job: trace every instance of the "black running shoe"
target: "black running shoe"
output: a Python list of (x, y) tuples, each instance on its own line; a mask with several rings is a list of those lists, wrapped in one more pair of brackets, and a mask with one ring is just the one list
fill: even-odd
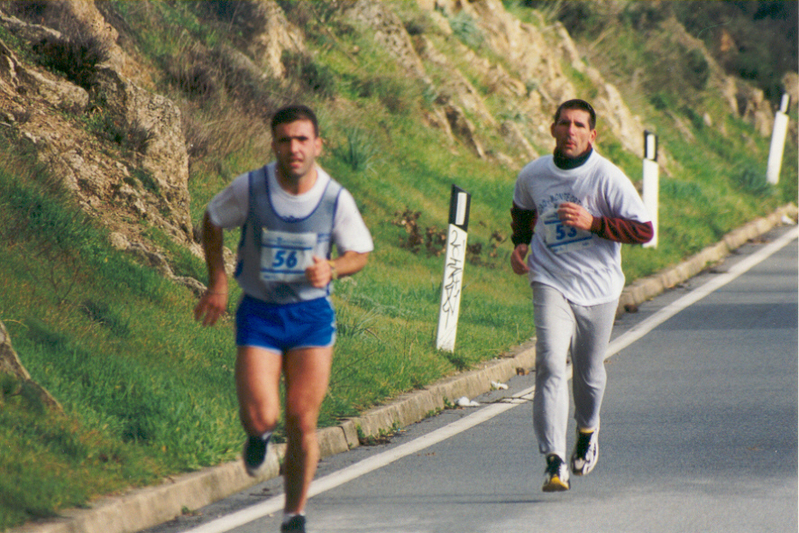
[(598, 430), (588, 433), (584, 433), (578, 430), (576, 442), (574, 451), (571, 457), (571, 469), (574, 474), (580, 476), (587, 475), (593, 470), (597, 463), (598, 459)]
[(271, 435), (265, 438), (258, 436), (249, 436), (245, 443), (243, 453), (244, 466), (248, 474), (253, 477), (259, 477), (265, 472), (267, 465), (267, 455), (268, 445)]
[(547, 464), (544, 483), (542, 489), (545, 492), (553, 492), (566, 491), (570, 489), (569, 478), (569, 470), (565, 463), (558, 455), (553, 454), (546, 456)]
[(301, 515), (295, 515), (289, 520), (281, 525), (281, 533), (286, 532), (296, 532), (305, 533), (305, 525), (306, 521), (305, 516)]

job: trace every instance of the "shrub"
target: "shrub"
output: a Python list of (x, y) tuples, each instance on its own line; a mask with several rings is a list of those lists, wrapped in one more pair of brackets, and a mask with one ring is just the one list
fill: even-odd
[(424, 93), (412, 79), (389, 76), (377, 76), (355, 82), (354, 87), (361, 98), (377, 97), (384, 106), (392, 113), (396, 114), (413, 110)]
[(101, 139), (118, 145), (123, 152), (130, 152), (143, 153), (152, 136), (150, 131), (136, 122), (130, 124), (123, 118), (104, 108), (96, 107), (87, 115), (83, 117), (87, 130)]
[(430, 24), (427, 18), (422, 16), (417, 16), (404, 23), (405, 28), (408, 34), (412, 36), (424, 34), (430, 30)]
[(705, 88), (710, 75), (710, 68), (703, 52), (698, 49), (692, 49), (686, 53), (686, 62), (685, 66), (688, 75), (686, 77), (691, 85), (697, 90), (701, 90)]
[(42, 65), (65, 76), (69, 80), (86, 89), (91, 88), (96, 65), (107, 60), (109, 56), (108, 46), (103, 42), (90, 35), (80, 34), (72, 38), (60, 40), (48, 40), (34, 45), (33, 49), (37, 56), (37, 61)]
[(335, 74), (327, 67), (317, 63), (308, 55), (288, 51), (284, 51), (281, 59), (287, 70), (287, 75), (291, 77), (306, 89), (323, 98), (328, 98), (334, 95), (336, 91)]

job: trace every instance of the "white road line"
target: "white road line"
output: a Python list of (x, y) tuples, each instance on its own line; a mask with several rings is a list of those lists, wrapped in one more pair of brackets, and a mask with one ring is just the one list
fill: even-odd
[[(309, 489), (309, 498), (322, 493), (387, 465), (402, 458), (415, 453), (467, 430), (496, 416), (518, 405), (517, 403), (495, 403), (481, 409), (459, 420), (409, 442), (366, 459), (314, 481)], [(283, 509), (284, 497), (280, 495), (190, 530), (186, 533), (222, 533)], [(533, 391), (533, 386), (514, 395), (514, 399), (531, 399)]]
[[(534, 387), (530, 387), (512, 396), (512, 401), (491, 404), (459, 420), (405, 444), (378, 454), (314, 481), (309, 489), (309, 497), (325, 492), (454, 436), (486, 421), (525, 402), (519, 400), (532, 400)], [(718, 276), (667, 306), (635, 326), (610, 343), (606, 359), (622, 350), (682, 310), (735, 279), (781, 249), (799, 236), (799, 226), (789, 231), (781, 237), (735, 265), (726, 273)], [(234, 513), (222, 517), (190, 530), (185, 533), (223, 533), (283, 509), (284, 497), (280, 495)]]
[(799, 227), (795, 227), (780, 237), (734, 265), (726, 273), (715, 276), (711, 280), (670, 304), (636, 325), (610, 343), (605, 358), (609, 358), (644, 336), (658, 326), (684, 309), (737, 278), (787, 245), (799, 236)]

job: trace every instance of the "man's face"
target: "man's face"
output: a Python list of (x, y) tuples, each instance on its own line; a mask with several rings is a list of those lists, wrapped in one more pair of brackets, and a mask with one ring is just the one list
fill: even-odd
[(596, 130), (590, 128), (590, 115), (587, 111), (580, 109), (563, 109), (557, 121), (551, 125), (551, 134), (556, 141), (556, 151), (565, 157), (571, 159), (576, 158), (582, 155), (592, 146), (597, 134)]
[(302, 119), (296, 121), (277, 125), (273, 134), (272, 148), (276, 156), (280, 177), (293, 181), (298, 181), (309, 174), (314, 168), (316, 158), (321, 154), (322, 144), (321, 138), (315, 134), (312, 121)]

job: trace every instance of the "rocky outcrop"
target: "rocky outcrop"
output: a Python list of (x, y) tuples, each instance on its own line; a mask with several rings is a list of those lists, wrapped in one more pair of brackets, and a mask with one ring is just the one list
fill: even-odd
[[(69, 82), (58, 78), (48, 73), (27, 68), (21, 65), (16, 56), (4, 43), (0, 42), (0, 83), (7, 94), (22, 97), (16, 98), (19, 109), (22, 99), (37, 99), (56, 109), (74, 113), (79, 113), (85, 110), (89, 101), (88, 91)], [(14, 106), (9, 106), (9, 111), (13, 111)], [(15, 19), (6, 19), (13, 23)]]
[(783, 75), (782, 81), (785, 92), (790, 96), (792, 105), (799, 105), (799, 73), (795, 72), (790, 72)]
[(31, 376), (22, 364), (17, 354), (12, 346), (10, 337), (2, 321), (0, 321), (0, 372), (12, 375), (21, 380), (29, 380)]
[(141, 86), (152, 87), (152, 77), (150, 69), (134, 60), (118, 45), (119, 33), (103, 16), (97, 8), (94, 0), (51, 0), (28, 8), (27, 2), (5, 2), (2, 8), (16, 11), (16, 15), (22, 18), (24, 15), (50, 21), (58, 21), (56, 28), (49, 28), (35, 23), (39, 20), (26, 20), (23, 27), (18, 30), (22, 32), (21, 37), (28, 42), (43, 46), (65, 40), (94, 39), (103, 47), (107, 56), (107, 63), (115, 70)]
[[(784, 90), (790, 97), (790, 104), (791, 108), (795, 109), (795, 106), (799, 105), (799, 73), (793, 72), (789, 72), (782, 79)], [(797, 144), (797, 140), (799, 137), (799, 126), (796, 121), (789, 121), (789, 127), (788, 129), (791, 141), (795, 145)]]
[[(168, 279), (191, 290), (198, 298), (206, 290), (206, 286), (196, 279), (189, 277), (176, 275), (163, 253), (162, 253), (153, 246), (145, 242), (130, 242), (126, 236), (117, 232), (110, 233), (110, 242), (114, 248), (127, 252), (134, 256), (143, 264), (155, 270)], [(230, 265), (228, 274), (232, 277), (232, 258), (228, 250), (228, 254), (225, 259)]]
[(287, 20), (284, 12), (274, 0), (262, 0), (253, 3), (253, 19), (258, 22), (257, 29), (249, 39), (248, 50), (251, 56), (259, 59), (261, 65), (272, 77), (281, 78), (285, 75), (285, 67), (281, 59), (283, 52), (303, 53), (305, 49), (303, 34)]
[(519, 125), (515, 122), (509, 120), (503, 122), (500, 128), (500, 132), (508, 145), (516, 151), (522, 153), (525, 160), (530, 161), (536, 158), (540, 155), (532, 146), (524, 135)]
[[(179, 109), (169, 99), (151, 92), (146, 86), (151, 85), (148, 69), (138, 64), (117, 45), (118, 32), (101, 16), (93, 1), (59, 1), (46, 4), (48, 18), (58, 20), (64, 32), (15, 17), (0, 11), (0, 24), (20, 39), (39, 49), (58, 49), (79, 38), (103, 50), (105, 58), (82, 82), (88, 89), (35, 65), (23, 62), (0, 40), (0, 118), (26, 139), (40, 161), (76, 195), (83, 206), (110, 226), (124, 232), (134, 240), (142, 227), (134, 221), (145, 219), (162, 228), (179, 243), (188, 245), (193, 241), (189, 213), (188, 162)], [(130, 225), (123, 221), (134, 218)], [(117, 153), (109, 158), (108, 151)]]
[(737, 112), (745, 121), (753, 125), (757, 132), (764, 137), (771, 135), (774, 121), (774, 112), (771, 108), (771, 104), (766, 99), (762, 90), (755, 88), (743, 83), (737, 83), (735, 97), (737, 105)]
[(388, 5), (370, 0), (358, 0), (345, 11), (344, 16), (371, 28), (374, 34), (374, 41), (377, 46), (390, 50), (391, 55), (403, 70), (411, 76), (429, 81), (423, 64), (416, 52), (412, 42), (401, 20), (391, 9)]
[(171, 216), (161, 222), (176, 226), (187, 238), (191, 233), (191, 222), (189, 216), (188, 171), (188, 157), (181, 125), (181, 113), (177, 106), (163, 96), (151, 93), (138, 86), (109, 66), (103, 64), (97, 72), (94, 90), (96, 99), (101, 99), (110, 118), (127, 134), (131, 144), (130, 162), (141, 172), (146, 173), (153, 181), (143, 184), (161, 204), (169, 209)]
[(761, 136), (769, 136), (773, 127), (773, 111), (762, 90), (755, 88), (739, 79), (727, 75), (706, 47), (702, 41), (688, 34), (684, 27), (673, 17), (664, 22), (664, 30), (668, 36), (687, 50), (697, 51), (708, 65), (709, 74), (707, 84), (719, 91), (727, 105), (728, 110), (752, 125)]
[(80, 128), (70, 122), (62, 111), (78, 114), (84, 111), (88, 104), (88, 92), (70, 82), (56, 77), (46, 71), (22, 65), (16, 55), (0, 40), (0, 112), (5, 123), (16, 130), (21, 138), (26, 139), (36, 152), (39, 160), (50, 167), (54, 175), (60, 178), (67, 187), (81, 196), (85, 205), (99, 207), (99, 197), (108, 193), (107, 188), (98, 182), (103, 174), (112, 172), (111, 164), (88, 148), (92, 143), (91, 138)]
[(12, 375), (22, 386), (31, 389), (41, 401), (43, 405), (52, 410), (63, 412), (63, 408), (59, 403), (48, 391), (32, 380), (30, 375), (23, 365), (12, 345), (10, 336), (3, 322), (0, 320), (0, 373)]

